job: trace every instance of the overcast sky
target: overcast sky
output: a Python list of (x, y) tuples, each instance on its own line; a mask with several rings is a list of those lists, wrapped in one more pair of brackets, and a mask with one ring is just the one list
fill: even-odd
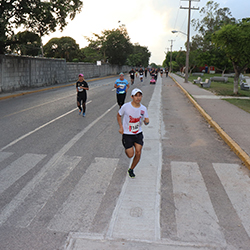
[[(180, 9), (180, 6), (187, 7), (189, 2), (186, 0), (113, 0), (83, 0), (83, 7), (81, 13), (76, 15), (75, 19), (69, 22), (63, 32), (55, 32), (43, 37), (43, 44), (45, 44), (52, 38), (56, 37), (69, 36), (75, 39), (76, 43), (82, 48), (88, 45), (85, 36), (89, 37), (93, 37), (92, 33), (101, 34), (101, 31), (117, 28), (121, 24), (125, 25), (132, 43), (138, 43), (142, 46), (146, 46), (151, 53), (150, 63), (155, 63), (161, 65), (165, 58), (165, 53), (169, 48), (173, 39), (173, 51), (180, 50), (180, 48), (185, 49), (185, 43), (187, 38), (183, 33), (174, 34), (170, 31), (177, 30), (187, 34), (188, 10)], [(250, 8), (250, 0), (216, 0), (215, 2), (219, 3), (221, 8), (228, 7), (235, 18), (239, 19), (250, 16), (249, 12)], [(192, 0), (192, 6), (201, 8), (205, 6), (208, 0)], [(199, 19), (200, 15), (199, 10), (191, 10), (191, 18)], [(190, 37), (195, 34), (191, 26), (191, 32)]]

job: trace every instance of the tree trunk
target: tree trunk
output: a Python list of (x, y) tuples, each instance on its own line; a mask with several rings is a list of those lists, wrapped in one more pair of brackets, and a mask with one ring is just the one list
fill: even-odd
[(234, 83), (234, 94), (237, 95), (238, 95), (238, 84), (239, 74), (237, 77), (235, 72)]
[(234, 72), (235, 70), (234, 85), (234, 94), (237, 95), (238, 95), (238, 86), (239, 76), (241, 72), (240, 68), (233, 62)]

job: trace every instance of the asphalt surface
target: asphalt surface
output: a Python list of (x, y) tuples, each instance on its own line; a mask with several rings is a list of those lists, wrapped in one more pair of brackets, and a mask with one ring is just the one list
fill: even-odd
[[(136, 171), (137, 178), (133, 180), (127, 176), (113, 212), (106, 234), (96, 227), (94, 233), (70, 232), (64, 248), (68, 250), (99, 249), (157, 249), (177, 250), (212, 249), (248, 249), (250, 242), (246, 232), (250, 233), (247, 213), (239, 219), (232, 205), (240, 203), (239, 211), (249, 210), (245, 193), (238, 197), (230, 197), (231, 192), (227, 181), (232, 182), (234, 187), (238, 186), (229, 177), (240, 175), (237, 171), (239, 162), (222, 142), (214, 142), (214, 131), (206, 128), (211, 126), (240, 158), (245, 165), (249, 168), (250, 142), (246, 132), (250, 123), (250, 117), (248, 113), (236, 107), (208, 91), (190, 83), (183, 83), (184, 79), (173, 74), (172, 78), (185, 95), (181, 95), (170, 78), (159, 78), (148, 106), (149, 115), (151, 124), (143, 129), (146, 136), (143, 156)], [(0, 94), (0, 99), (13, 98), (17, 96), (46, 90), (51, 88), (41, 88), (36, 90), (24, 91), (19, 91), (13, 94)], [(79, 190), (84, 190), (84, 186), (93, 184), (87, 182), (93, 171), (98, 165), (98, 161), (87, 171), (85, 180), (79, 184)], [(239, 188), (247, 193), (249, 188), (247, 174), (237, 180), (243, 183)], [(55, 217), (50, 224), (50, 228), (56, 231), (58, 226), (62, 227), (60, 217)], [(104, 167), (103, 174), (109, 173), (110, 167), (115, 169), (117, 162), (109, 162)], [(221, 201), (219, 197), (226, 196), (223, 186), (231, 200), (240, 202)], [(208, 122), (206, 122), (191, 110), (192, 104)], [(219, 177), (223, 187), (219, 190), (214, 178), (215, 174)], [(190, 102), (187, 107), (187, 101), (180, 98), (186, 96)], [(190, 198), (194, 193), (196, 197), (195, 202)], [(68, 220), (64, 227), (70, 226), (70, 218)], [(160, 206), (165, 206), (165, 211), (160, 211)], [(224, 156), (220, 164), (220, 153)], [(209, 135), (204, 137), (203, 129)], [(209, 167), (210, 160), (214, 168)], [(211, 147), (207, 154), (206, 147)], [(218, 148), (218, 144), (222, 148), (220, 152)], [(219, 229), (218, 224), (225, 229)], [(169, 94), (173, 97), (170, 102)], [(65, 85), (52, 87), (64, 87)], [(167, 129), (161, 128), (167, 125)], [(163, 165), (169, 165), (168, 169)], [(216, 144), (215, 148), (210, 149)], [(173, 186), (173, 190), (169, 189)]]
[[(201, 114), (207, 121), (230, 147), (239, 157), (249, 170), (250, 168), (250, 136), (246, 136), (249, 134), (250, 114), (245, 111), (227, 102), (223, 99), (232, 97), (218, 96), (205, 89), (191, 83), (185, 83), (183, 78), (175, 74), (169, 75), (182, 90), (197, 109)], [(0, 93), (0, 100), (15, 98), (15, 97), (58, 88), (74, 85), (76, 83), (71, 83), (67, 84), (59, 85), (48, 87), (43, 87), (35, 89), (27, 90), (23, 90), (17, 91), (13, 93)], [(88, 82), (95, 80), (96, 79), (89, 79)]]
[[(174, 79), (177, 84), (183, 91), (194, 105), (208, 122), (217, 132), (222, 138), (230, 147), (240, 158), (246, 166), (246, 167), (250, 169), (250, 137), (248, 132), (249, 128), (250, 120), (250, 115), (245, 111), (233, 105), (222, 99), (223, 97), (217, 96), (205, 89), (191, 83), (184, 83), (184, 79), (176, 75), (172, 74), (172, 78)], [(225, 97), (223, 98), (231, 98), (229, 97)]]

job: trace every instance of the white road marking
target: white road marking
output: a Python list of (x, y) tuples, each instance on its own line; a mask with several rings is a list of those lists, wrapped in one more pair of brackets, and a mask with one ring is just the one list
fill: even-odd
[(10, 165), (4, 169), (0, 172), (0, 193), (1, 193), (9, 187), (25, 174), (31, 169), (37, 165), (37, 163), (41, 161), (45, 156), (46, 155), (38, 154), (26, 154), (19, 158)]
[[(72, 110), (52, 120), (44, 124), (24, 135), (13, 141), (1, 149), (0, 148), (0, 152), (6, 149), (11, 146), (12, 146), (23, 139), (34, 133), (50, 124), (64, 117), (78, 109), (79, 108), (76, 108)], [(86, 103), (88, 104), (92, 102), (93, 101), (89, 101), (89, 102)]]
[(226, 245), (224, 235), (220, 229), (218, 218), (215, 212), (205, 185), (204, 180), (201, 174), (197, 163), (187, 162), (171, 162), (171, 169), (173, 185), (173, 192), (176, 210), (177, 237), (183, 241), (191, 242), (216, 243), (222, 245), (220, 246)]
[(114, 172), (117, 166), (119, 159), (105, 158), (95, 158), (95, 162), (92, 163), (88, 168), (86, 172), (82, 177), (61, 208), (50, 222), (48, 228), (55, 231), (64, 232), (75, 231), (79, 230), (82, 232), (88, 232), (92, 222), (100, 205), (101, 201), (112, 178)]
[(99, 121), (108, 113), (115, 107), (118, 105), (116, 104), (115, 104), (105, 112), (76, 135), (58, 151), (38, 173), (12, 200), (2, 211), (0, 215), (0, 225), (1, 225), (6, 222), (6, 221), (12, 214), (17, 208), (20, 204), (22, 204), (24, 200), (34, 189), (40, 182), (44, 177), (50, 169), (54, 168), (57, 163), (60, 162), (61, 157), (78, 141), (82, 138), (83, 135)]
[(77, 166), (81, 159), (81, 157), (76, 157), (68, 156), (64, 155), (57, 163), (53, 168), (48, 171), (40, 181), (38, 185), (32, 190), (32, 194), (29, 196), (29, 200), (25, 202), (24, 207), (20, 213), (15, 214), (14, 218), (15, 220), (15, 226), (19, 227), (24, 228), (28, 227), (37, 215), (40, 212), (54, 192), (57, 191), (60, 185), (69, 175), (73, 169)]
[(0, 162), (4, 161), (6, 159), (10, 156), (14, 154), (10, 152), (0, 152)]
[(214, 163), (213, 166), (227, 194), (243, 225), (249, 237), (250, 237), (250, 208), (249, 210), (250, 202), (250, 185), (249, 170), (245, 170), (249, 173), (244, 172), (239, 165), (235, 164), (218, 163)]
[(160, 184), (162, 161), (162, 152), (160, 135), (161, 113), (161, 78), (157, 83), (151, 100), (148, 108), (149, 118), (152, 122), (150, 126), (147, 127), (143, 126), (145, 142), (141, 159), (135, 170), (136, 176), (134, 180), (127, 176), (116, 206), (112, 216), (106, 237), (111, 239), (116, 238), (123, 238), (131, 240), (139, 240), (137, 239), (156, 241), (160, 239)]

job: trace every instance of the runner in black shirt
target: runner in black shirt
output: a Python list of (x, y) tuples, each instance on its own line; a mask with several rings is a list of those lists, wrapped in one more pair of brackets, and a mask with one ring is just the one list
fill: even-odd
[(82, 111), (83, 118), (85, 116), (86, 106), (87, 95), (86, 90), (90, 90), (89, 89), (87, 82), (84, 79), (84, 78), (83, 74), (79, 74), (79, 78), (76, 84), (77, 96), (77, 106), (79, 109), (79, 114), (80, 116)]
[(134, 81), (135, 74), (135, 70), (132, 68), (129, 72), (131, 80), (131, 85), (133, 85)]
[(140, 67), (139, 73), (141, 82), (143, 82), (143, 76), (144, 70), (141, 68)]

